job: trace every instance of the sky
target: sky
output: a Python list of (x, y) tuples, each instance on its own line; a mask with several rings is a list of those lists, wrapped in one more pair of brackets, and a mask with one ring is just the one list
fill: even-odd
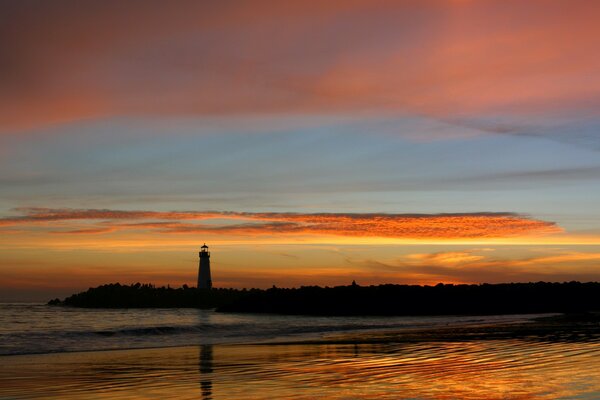
[(0, 2), (0, 301), (46, 301), (108, 282), (195, 285), (200, 245), (209, 244), (214, 287), (253, 287), (395, 283), (412, 284), (600, 280), (600, 51), (600, 3), (586, 0), (514, 0), (274, 1), (56, 1), (10, 0)]

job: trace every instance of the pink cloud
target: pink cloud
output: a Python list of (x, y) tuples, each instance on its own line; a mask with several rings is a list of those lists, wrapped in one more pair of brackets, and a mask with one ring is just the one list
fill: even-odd
[(597, 113), (600, 59), (599, 3), (584, 0), (531, 2), (507, 0), (464, 2), (437, 0), (409, 1), (339, 1), (317, 2), (272, 0), (234, 3), (183, 1), (174, 3), (149, 1), (124, 3), (115, 1), (79, 4), (70, 1), (32, 4), (15, 1), (3, 4), (0, 16), (0, 54), (3, 72), (0, 78), (0, 131), (13, 131), (79, 119), (119, 115), (207, 115), (305, 113), (407, 112), (441, 116), (456, 114), (585, 110)]

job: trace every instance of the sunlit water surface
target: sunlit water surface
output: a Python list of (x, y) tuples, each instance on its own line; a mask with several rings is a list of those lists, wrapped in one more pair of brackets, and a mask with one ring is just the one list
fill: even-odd
[[(455, 324), (463, 328), (482, 322), (500, 323), (525, 317), (481, 318), (332, 318), (251, 316), (228, 316), (193, 310), (131, 310), (130, 321), (116, 321), (119, 311), (85, 310), (86, 317), (64, 309), (57, 313), (72, 313), (73, 323), (44, 321), (47, 331), (33, 329), (32, 334), (39, 335), (45, 331), (50, 339), (54, 328), (61, 339), (66, 325), (72, 337), (87, 332), (99, 337), (96, 347), (114, 348), (113, 338), (122, 338), (120, 350), (82, 352), (63, 343), (71, 352), (59, 351), (54, 345), (44, 354), (0, 355), (0, 399), (43, 398), (70, 399), (108, 398), (115, 399), (169, 398), (196, 399), (306, 399), (322, 398), (345, 399), (361, 398), (370, 399), (596, 399), (600, 398), (600, 340), (593, 335), (581, 340), (549, 340), (533, 337), (519, 339), (402, 341), (403, 332), (414, 327), (435, 328)], [(202, 325), (195, 334), (195, 342), (182, 347), (162, 347), (181, 334), (169, 329), (152, 331), (159, 326), (187, 326)], [(256, 326), (268, 333), (247, 332), (235, 334), (233, 342), (222, 325), (235, 324), (235, 330)], [(386, 329), (385, 340), (375, 343), (365, 343), (360, 341), (380, 331), (368, 329), (369, 322), (378, 329)], [(125, 349), (137, 342), (128, 336), (143, 336), (142, 344), (154, 343), (163, 348)], [(2, 340), (25, 334), (19, 328), (2, 326)], [(357, 339), (354, 344), (347, 341), (325, 342), (331, 335)], [(288, 342), (310, 338), (310, 343), (273, 344), (268, 341)], [(211, 317), (223, 339), (210, 329)], [(15, 354), (16, 345), (2, 344)], [(89, 319), (98, 321), (92, 329), (88, 329)], [(277, 330), (267, 327), (275, 322), (281, 325)], [(167, 324), (156, 324), (158, 316)], [(32, 339), (22, 338), (21, 346)], [(182, 344), (181, 336), (174, 344)], [(111, 314), (114, 321), (106, 321)], [(44, 349), (40, 343), (36, 350)]]

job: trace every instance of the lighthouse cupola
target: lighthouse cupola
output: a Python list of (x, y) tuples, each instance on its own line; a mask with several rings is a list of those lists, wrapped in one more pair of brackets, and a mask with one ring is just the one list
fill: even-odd
[(210, 257), (210, 253), (208, 251), (208, 247), (205, 243), (202, 247), (201, 245), (200, 257)]

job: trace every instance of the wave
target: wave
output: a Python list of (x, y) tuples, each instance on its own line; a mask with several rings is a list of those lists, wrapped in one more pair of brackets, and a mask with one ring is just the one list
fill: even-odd
[(201, 332), (202, 330), (197, 327), (187, 326), (153, 326), (155, 327), (132, 328), (128, 328), (113, 330), (103, 330), (87, 332), (79, 332), (75, 333), (84, 335), (90, 334), (108, 337), (120, 335), (142, 336), (153, 335), (165, 335), (182, 333)]
[[(283, 335), (290, 335), (312, 333), (363, 330), (375, 330), (401, 328), (409, 329), (423, 326), (424, 324), (346, 324), (291, 326), (268, 327), (252, 324), (239, 324), (233, 325), (229, 324), (227, 325), (208, 325), (166, 326), (158, 326), (127, 328), (81, 332), (64, 332), (67, 334), (78, 336), (96, 335), (105, 337), (122, 336), (148, 336), (157, 335), (157, 336), (195, 333), (212, 334), (223, 334), (229, 336), (261, 336), (271, 333), (277, 333)], [(474, 320), (474, 322), (479, 322), (479, 320)]]

